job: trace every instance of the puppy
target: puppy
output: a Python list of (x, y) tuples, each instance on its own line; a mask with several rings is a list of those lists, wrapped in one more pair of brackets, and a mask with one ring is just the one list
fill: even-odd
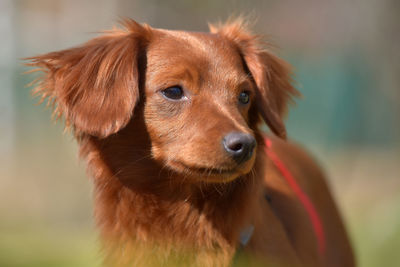
[[(153, 28), (125, 19), (122, 29), (114, 29), (80, 46), (31, 58), (28, 64), (43, 72), (33, 92), (51, 104), (57, 117), (63, 117), (67, 127), (71, 128), (79, 144), (81, 157), (85, 159), (94, 183), (95, 216), (105, 248), (105, 264), (111, 266), (230, 266), (238, 255), (245, 255), (246, 264), (284, 266), (354, 266), (351, 247), (341, 219), (319, 168), (301, 148), (287, 141), (285, 127), (282, 119), (291, 98), (299, 94), (291, 84), (290, 66), (281, 59), (271, 53), (265, 43), (248, 31), (240, 19), (217, 26), (210, 26), (210, 33), (175, 31)], [(263, 119), (275, 136), (265, 137), (259, 128)]]

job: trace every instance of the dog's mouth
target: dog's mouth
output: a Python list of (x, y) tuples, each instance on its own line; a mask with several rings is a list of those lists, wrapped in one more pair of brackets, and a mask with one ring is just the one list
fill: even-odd
[(197, 180), (201, 180), (206, 182), (219, 183), (224, 183), (232, 181), (239, 177), (239, 176), (247, 174), (251, 170), (242, 170), (237, 167), (230, 168), (226, 167), (220, 168), (210, 167), (196, 166), (190, 165), (180, 161), (169, 161), (169, 166), (173, 169), (177, 171), (192, 177)]

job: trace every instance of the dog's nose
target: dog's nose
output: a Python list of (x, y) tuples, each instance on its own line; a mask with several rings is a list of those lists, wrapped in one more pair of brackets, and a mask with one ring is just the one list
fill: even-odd
[(256, 140), (252, 135), (243, 133), (236, 132), (232, 132), (227, 135), (223, 138), (223, 144), (224, 148), (233, 159), (238, 163), (242, 163), (250, 159), (253, 153), (254, 149), (256, 145)]

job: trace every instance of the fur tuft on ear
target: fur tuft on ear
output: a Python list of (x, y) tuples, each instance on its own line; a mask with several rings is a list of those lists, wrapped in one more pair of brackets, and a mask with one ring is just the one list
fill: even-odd
[(25, 59), (31, 61), (26, 65), (36, 67), (32, 72), (39, 71), (44, 73), (35, 83), (33, 94), (41, 97), (41, 102), (47, 99), (48, 103), (53, 106), (54, 114), (58, 119), (64, 115), (67, 127), (72, 126), (77, 134), (84, 133), (103, 138), (118, 131), (126, 125), (133, 114), (134, 108), (139, 99), (139, 75), (138, 65), (139, 55), (151, 36), (151, 29), (146, 25), (141, 25), (132, 20), (125, 19), (122, 23), (125, 29), (115, 29), (106, 32), (102, 35), (89, 41), (81, 46), (65, 50), (50, 53)]
[(247, 25), (241, 17), (234, 20), (230, 20), (224, 24), (213, 25), (209, 25), (210, 32), (221, 35), (234, 43), (237, 47), (244, 61), (244, 63), (254, 80), (257, 87), (257, 103), (258, 109), (265, 122), (276, 135), (282, 138), (286, 139), (286, 130), (282, 118), (286, 112), (288, 102), (291, 101), (293, 96), (300, 96), (299, 92), (292, 86), (291, 69), (288, 63), (274, 55), (268, 50), (271, 46), (261, 40), (260, 36), (250, 33), (247, 29)]

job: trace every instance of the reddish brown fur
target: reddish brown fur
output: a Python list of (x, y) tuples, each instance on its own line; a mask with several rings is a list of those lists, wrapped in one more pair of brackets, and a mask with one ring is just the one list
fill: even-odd
[[(86, 160), (95, 185), (95, 214), (106, 248), (106, 261), (108, 265), (157, 266), (164, 263), (205, 266), (228, 266), (237, 251), (240, 231), (251, 224), (255, 226), (255, 232), (245, 249), (251, 257), (265, 263), (293, 266), (354, 266), (351, 249), (343, 225), (318, 167), (295, 145), (273, 138), (276, 150), (314, 202), (324, 224), (327, 238), (327, 253), (322, 258), (317, 252), (317, 244), (307, 214), (266, 157), (263, 151), (263, 137), (259, 129), (260, 115), (276, 135), (285, 138), (286, 132), (282, 119), (288, 100), (298, 92), (291, 86), (290, 69), (286, 63), (265, 49), (257, 36), (250, 34), (239, 20), (217, 27), (211, 26), (211, 34), (160, 30), (127, 19), (124, 30), (113, 30), (79, 47), (30, 58), (31, 64), (45, 73), (34, 92), (54, 105), (56, 114), (65, 118), (67, 126), (72, 126), (80, 147), (80, 154)], [(258, 147), (251, 159), (241, 164), (235, 163), (222, 149), (221, 141), (224, 136), (233, 131), (251, 134), (256, 138)], [(187, 94), (188, 101), (171, 102), (161, 96), (160, 91), (174, 85), (181, 85)], [(251, 105), (238, 105), (237, 97), (242, 90), (250, 91)], [(264, 198), (266, 192), (273, 198), (269, 204)]]

